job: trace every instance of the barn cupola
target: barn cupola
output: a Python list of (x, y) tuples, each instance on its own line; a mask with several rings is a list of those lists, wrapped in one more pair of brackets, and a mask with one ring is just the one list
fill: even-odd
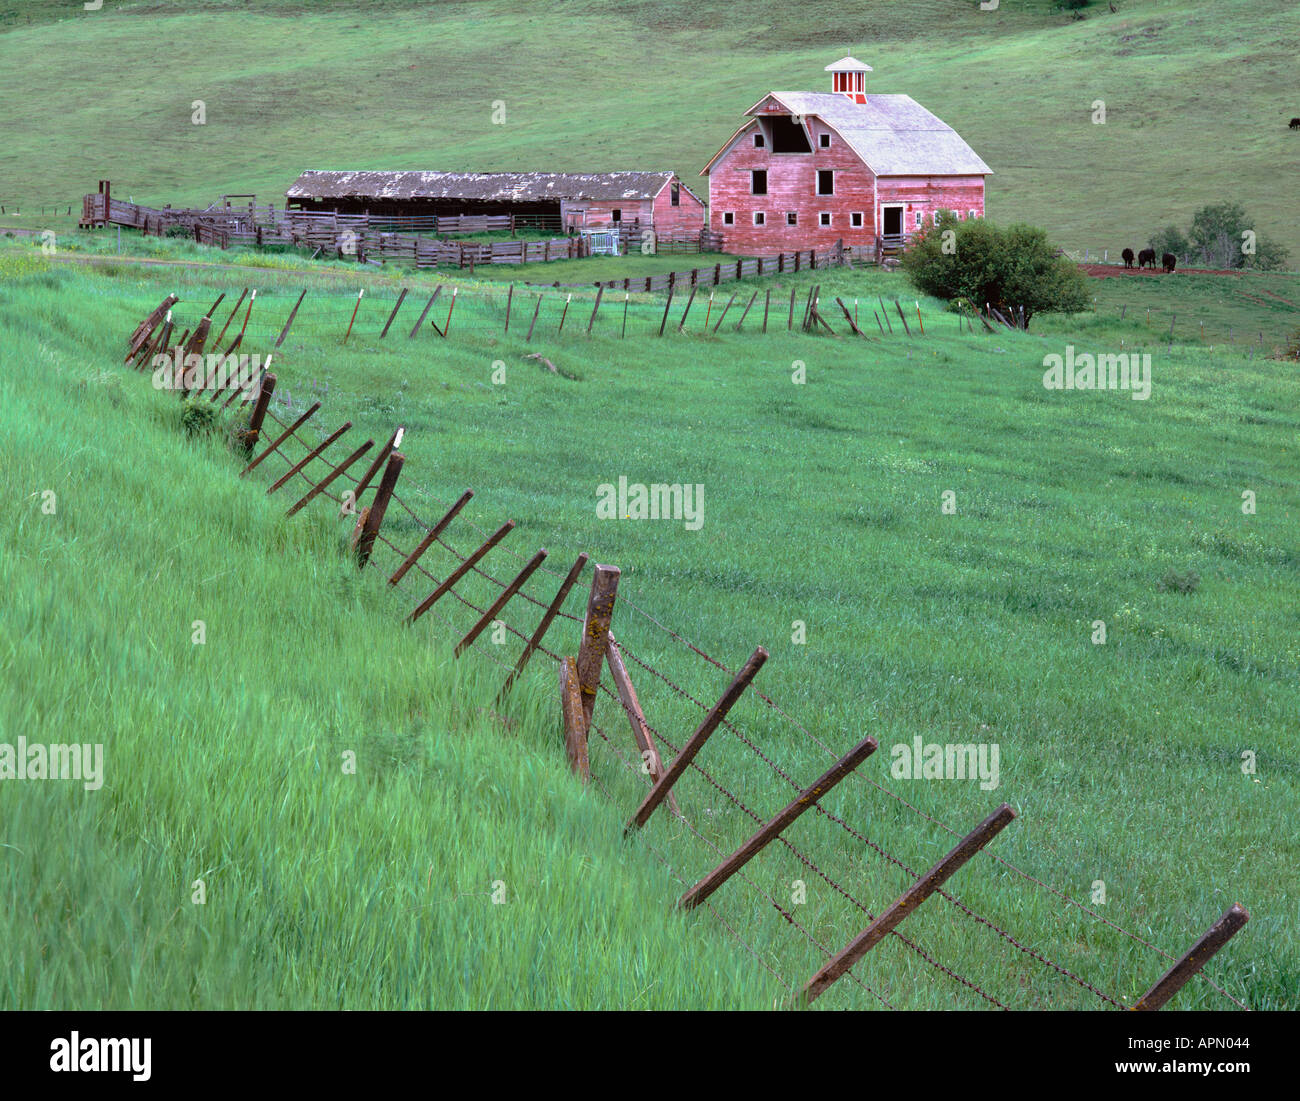
[(862, 104), (866, 102), (865, 91), (865, 74), (872, 71), (871, 67), (849, 55), (826, 67), (825, 71), (832, 73), (832, 92), (845, 95), (856, 103)]

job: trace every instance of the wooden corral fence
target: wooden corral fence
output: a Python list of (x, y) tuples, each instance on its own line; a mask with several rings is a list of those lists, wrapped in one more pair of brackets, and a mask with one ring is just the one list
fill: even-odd
[[(269, 497), (292, 483), (301, 494), (285, 511), (291, 517), (321, 496), (338, 504), (338, 519), (353, 526), (348, 550), (358, 568), (380, 568), (393, 590), (407, 580), (425, 594), (404, 617), (410, 627), (433, 619), (454, 631), (457, 659), (471, 648), (509, 672), (496, 699), (499, 707), (538, 653), (555, 662), (564, 752), (579, 783), (595, 783), (612, 798), (588, 752), (593, 733), (649, 788), (628, 816), (624, 832), (668, 864), (642, 830), (660, 807), (715, 854), (705, 858), (704, 873), (675, 903), (682, 910), (708, 905), (713, 894), (750, 888), (817, 949), (824, 961), (814, 974), (786, 977), (762, 961), (786, 990), (788, 1008), (806, 1007), (843, 976), (887, 1009), (896, 1006), (852, 970), (878, 944), (892, 936), (926, 963), (925, 973), (949, 996), (978, 1007), (1025, 1008), (1025, 970), (1041, 967), (1114, 1009), (1130, 1007), (1038, 949), (943, 888), (949, 879), (982, 852), (1017, 816), (1005, 802), (964, 834), (925, 814), (865, 774), (878, 742), (868, 735), (849, 748), (830, 746), (754, 684), (770, 654), (760, 645), (734, 671), (618, 594), (621, 573), (617, 566), (597, 564), (579, 615), (565, 606), (592, 555), (581, 553), (565, 574), (547, 568), (545, 548), (524, 556), (509, 547), (512, 519), (489, 533), (460, 514), (473, 492), (467, 489), (430, 525), (395, 491), (406, 464), (400, 426), (376, 452), (373, 437), (342, 458), (324, 456), (353, 426), (350, 420), (326, 434), (311, 420), (323, 405), (319, 399), (300, 414), (290, 403), (283, 420), (272, 406), (278, 378), (264, 368), (259, 378), (225, 390), (214, 386), (207, 402), (249, 409), (248, 423), (237, 436), (248, 460), (241, 478), (273, 459), (288, 466), (265, 489)], [(1195, 976), (1241, 1008), (1248, 1008), (1203, 973), (1206, 964), (1249, 919), (1236, 903), (1181, 957), (1176, 958), (989, 851), (1008, 887), (1052, 892), (1052, 907), (1071, 906), (1171, 963), (1131, 1009), (1158, 1010)], [(852, 777), (957, 839), (926, 872), (909, 865), (867, 833), (821, 803), (826, 794)], [(861, 912), (838, 953), (824, 945), (794, 912), (743, 871), (764, 848), (777, 841), (814, 875)], [(906, 875), (909, 886), (877, 914), (862, 897), (863, 864), (855, 862), (849, 887), (819, 865), (794, 826), (806, 814), (844, 831), (854, 852), (870, 853)], [(933, 895), (952, 908), (941, 912), (952, 922), (969, 922), (970, 952), (1001, 953), (1010, 961), (996, 990), (985, 989), (899, 929)], [(173, 343), (175, 296), (169, 296), (137, 326), (128, 341), (125, 362), (147, 371), (155, 355), (202, 354), (221, 297), (193, 327), (194, 337)], [(753, 822), (748, 840), (730, 851), (713, 843), (710, 822), (685, 815), (676, 798), (688, 773), (708, 784), (709, 803), (741, 813)], [(757, 728), (787, 727), (828, 754), (827, 771), (810, 782), (796, 780), (755, 741)], [(741, 758), (775, 790), (764, 792), (746, 776), (745, 800), (780, 809), (766, 818), (716, 777), (719, 761), (707, 743), (723, 727), (753, 753)], [(632, 681), (633, 669), (643, 689), (664, 685), (699, 714), (693, 730), (655, 728)], [(687, 689), (635, 653), (628, 640), (635, 635), (704, 674), (704, 686)], [(400, 509), (423, 533), (415, 547), (400, 547), (384, 528), (386, 516)], [(495, 598), (484, 608), (457, 589), (472, 572), (495, 586)], [(478, 645), (498, 625), (523, 644), (512, 665), (496, 644)], [(454, 522), (477, 549), (462, 554), (443, 539)], [(456, 560), (435, 575), (424, 556), (436, 544)], [(744, 697), (763, 722), (734, 723), (728, 715)], [(456, 627), (449, 597), (472, 612), (472, 622)], [(538, 595), (527, 587), (539, 572), (559, 585)], [(556, 623), (570, 633), (551, 650), (546, 644)], [(269, 444), (262, 439), (269, 418), (277, 427)], [(521, 608), (529, 617), (532, 628), (518, 626)], [(490, 568), (508, 567), (507, 579), (491, 573)], [(1021, 916), (1035, 907), (1021, 905), (1010, 912)], [(235, 321), (243, 295), (224, 326)], [(624, 614), (614, 634), (616, 609)]]
[[(512, 215), (490, 216), (471, 215), (414, 217), (293, 210), (249, 202), (235, 205), (228, 196), (206, 208), (153, 208), (112, 198), (110, 181), (100, 181), (97, 193), (84, 195), (80, 227), (95, 228), (118, 224), (155, 236), (186, 234), (201, 244), (219, 247), (294, 247), (339, 258), (354, 258), (361, 262), (409, 261), (422, 268), (443, 265), (472, 268), (476, 265), (534, 263), (588, 256), (587, 236), (571, 233), (546, 240), (519, 240), (465, 243), (448, 240), (451, 236), (503, 232), (513, 235), (526, 224)], [(641, 251), (649, 238), (652, 252), (704, 252), (721, 250), (722, 238), (707, 231), (653, 235), (636, 220), (599, 229), (618, 236), (620, 254)]]
[[(403, 260), (420, 267), (451, 265), (472, 270), (476, 265), (533, 263), (580, 257), (587, 254), (582, 236), (565, 236), (547, 240), (520, 240), (481, 242), (457, 242), (390, 228), (401, 220), (393, 217), (279, 210), (271, 206), (215, 204), (207, 208), (152, 208), (112, 198), (108, 181), (101, 181), (98, 193), (84, 195), (81, 227), (125, 226), (153, 236), (186, 235), (201, 244), (225, 249), (232, 246), (301, 248), (320, 255), (374, 263)], [(474, 233), (513, 229), (513, 217), (425, 218), (436, 233)]]

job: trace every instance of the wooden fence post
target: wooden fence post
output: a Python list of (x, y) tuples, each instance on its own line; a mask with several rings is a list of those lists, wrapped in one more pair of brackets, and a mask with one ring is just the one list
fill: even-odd
[(663, 336), (673, 296), (674, 288), (671, 279), (668, 288), (668, 294), (659, 332), (659, 337)]
[(619, 567), (596, 564), (577, 658), (577, 669), (585, 726), (590, 725), (600, 678), (620, 575)]
[(441, 285), (437, 285), (429, 300), (410, 333), (408, 339), (413, 339), (417, 334), (424, 321), (431, 309), (441, 290)]
[(379, 470), (385, 463), (392, 452), (400, 447), (405, 429), (399, 426), (382, 449), (377, 454), (366, 472), (358, 483), (354, 492), (354, 502), (357, 502), (364, 493)]
[(306, 494), (287, 510), (286, 517), (293, 516), (327, 488), (333, 482), (373, 447), (374, 441), (370, 439), (357, 449)]
[(731, 306), (737, 297), (734, 293), (729, 299), (720, 315), (719, 320), (714, 324), (713, 333), (717, 332)]
[(755, 290), (744, 310), (739, 321), (736, 326), (735, 331), (739, 333), (745, 320), (757, 297), (757, 290)]
[(535, 570), (540, 566), (547, 556), (547, 552), (544, 548), (536, 552), (471, 629), (456, 646), (454, 656), (458, 658), (465, 649), (472, 645), (479, 635), (499, 614), (507, 603), (519, 590)]
[(274, 348), (279, 348), (285, 339), (294, 320), (306, 293), (305, 287), (288, 317), (274, 345)]
[(321, 408), (321, 403), (317, 400), (302, 415), (287, 428), (268, 446), (266, 450), (252, 460), (241, 473), (240, 477), (247, 475), (272, 453)]
[[(504, 333), (508, 335), (513, 293), (513, 282), (509, 284), (504, 327)], [(514, 234), (514, 215), (511, 215), (512, 233), (512, 237)]]
[(683, 331), (692, 304), (697, 291), (697, 287), (693, 282), (687, 304), (678, 326), (679, 331)]
[(585, 332), (590, 335), (601, 301), (604, 287), (601, 285), (598, 290), (594, 306)]
[(443, 516), (425, 535), (418, 546), (402, 563), (389, 579), (389, 585), (397, 585), (428, 549), (464, 506), (473, 496), (473, 490), (466, 490), (461, 496), (446, 512)]
[(789, 1007), (807, 1006), (820, 995), (886, 936), (974, 855), (1016, 817), (1010, 805), (1003, 804), (967, 835), (947, 854), (893, 903), (847, 946), (818, 971), (791, 1001)]
[(787, 327), (787, 332), (792, 331), (793, 325), (793, 317), (796, 295), (796, 289), (792, 287), (790, 296), (788, 322)]
[(1196, 943), (1185, 955), (1175, 962), (1139, 1001), (1133, 1006), (1134, 1010), (1149, 1011), (1158, 1010), (1224, 946), (1249, 920), (1249, 913), (1238, 903), (1234, 903)]
[(359, 569), (364, 569), (368, 562), (405, 459), (402, 452), (394, 450), (391, 454), (371, 505), (366, 509), (364, 517), (359, 521), (356, 548)]
[(477, 549), (473, 552), (408, 616), (408, 622), (414, 623), (424, 614), (461, 579), (474, 568), (482, 558), (513, 530), (516, 521), (510, 520), (503, 524)]
[(308, 465), (312, 461), (318, 457), (352, 427), (352, 421), (347, 421), (323, 440), (317, 447), (311, 450), (300, 461), (293, 465), (278, 479), (269, 486), (266, 491), (267, 495), (274, 493)]
[[(662, 759), (649, 728), (614, 635), (611, 631), (607, 636), (606, 659), (620, 700), (628, 717), (634, 740), (642, 756), (642, 769), (651, 777), (652, 783), (658, 782), (663, 773)], [(681, 812), (674, 795), (670, 790), (667, 797), (671, 812), (680, 816)]]
[(714, 731), (718, 727), (767, 659), (768, 653), (763, 647), (757, 647), (751, 656), (684, 746), (672, 764), (647, 795), (625, 827), (625, 835), (643, 827)]
[(263, 377), (257, 398), (250, 416), (249, 425), (242, 435), (242, 443), (245, 453), (251, 452), (259, 439), (262, 424), (276, 386), (277, 378), (275, 374), (269, 373)]
[(496, 699), (498, 703), (508, 694), (518, 676), (522, 674), (532, 655), (539, 647), (551, 624), (558, 614), (577, 579), (590, 557), (584, 552), (579, 554), (574, 564), (565, 578), (535, 631), (528, 641), (515, 666), (505, 682)]
[(345, 345), (352, 329), (359, 307), (361, 299), (364, 294), (364, 288), (360, 288), (357, 299), (343, 342)]
[(584, 717), (578, 685), (576, 663), (574, 657), (565, 657), (561, 663), (559, 670), (559, 677), (566, 750), (572, 770), (586, 784), (590, 778), (590, 773), (587, 742), (588, 726)]
[(791, 824), (815, 805), (820, 798), (834, 787), (877, 749), (877, 742), (868, 736), (835, 764), (812, 785), (801, 792), (799, 796), (756, 832), (737, 850), (685, 893), (678, 902), (678, 909), (690, 909), (701, 904)]
[(536, 303), (534, 313), (531, 320), (525, 342), (529, 343), (531, 339), (538, 316), (542, 299), (542, 295), (539, 294)]
[(380, 339), (385, 338), (388, 331), (396, 317), (408, 293), (408, 289), (403, 287), (400, 292), (397, 301), (382, 330), (380, 335)]

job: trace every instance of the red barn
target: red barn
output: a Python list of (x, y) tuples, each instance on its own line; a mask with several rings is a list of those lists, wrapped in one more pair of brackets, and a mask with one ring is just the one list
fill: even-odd
[(771, 91), (745, 113), (749, 117), (700, 173), (708, 178), (710, 230), (723, 235), (725, 252), (764, 255), (785, 250), (832, 247), (839, 241), (859, 252), (894, 251), (909, 235), (947, 209), (964, 219), (984, 216), (985, 179), (992, 171), (954, 130), (905, 94), (866, 94), (865, 75), (871, 68), (849, 56), (825, 68), (833, 75), (831, 93)]

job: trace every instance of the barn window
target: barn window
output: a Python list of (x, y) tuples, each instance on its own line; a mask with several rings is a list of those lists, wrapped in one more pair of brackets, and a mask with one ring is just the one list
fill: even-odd
[(611, 218), (614, 223), (621, 223), (621, 208), (613, 208)]
[(757, 195), (763, 195), (767, 194), (767, 170), (751, 170), (751, 193)]
[(680, 185), (679, 181), (673, 180), (671, 187), (671, 206), (680, 206)]
[(854, 228), (861, 228), (863, 225), (863, 212), (851, 212), (850, 216), (851, 220), (851, 226)]
[(765, 225), (765, 211), (755, 211), (753, 214), (753, 224), (756, 226), (761, 226)]
[(831, 148), (831, 135), (824, 132), (819, 135), (819, 147), (825, 149)]
[(832, 225), (832, 217), (830, 212), (819, 212), (819, 225), (825, 227)]
[(919, 227), (923, 225), (923, 213), (919, 211), (915, 215), (915, 224)]
[(798, 217), (797, 212), (791, 211), (786, 213), (787, 225), (790, 226), (797, 226)]
[(765, 145), (765, 139), (762, 132), (758, 131), (753, 134), (753, 144), (755, 148), (763, 148)]
[(807, 133), (802, 125), (789, 116), (773, 116), (766, 120), (772, 135), (772, 153), (777, 154), (788, 153), (811, 154), (812, 150), (809, 144)]
[(735, 219), (735, 215), (733, 211), (725, 211), (723, 214), (723, 225), (734, 225)]
[(974, 220), (978, 216), (976, 210), (969, 210), (968, 213), (968, 220)]
[(833, 170), (819, 170), (817, 174), (817, 195), (834, 195), (834, 174)]

